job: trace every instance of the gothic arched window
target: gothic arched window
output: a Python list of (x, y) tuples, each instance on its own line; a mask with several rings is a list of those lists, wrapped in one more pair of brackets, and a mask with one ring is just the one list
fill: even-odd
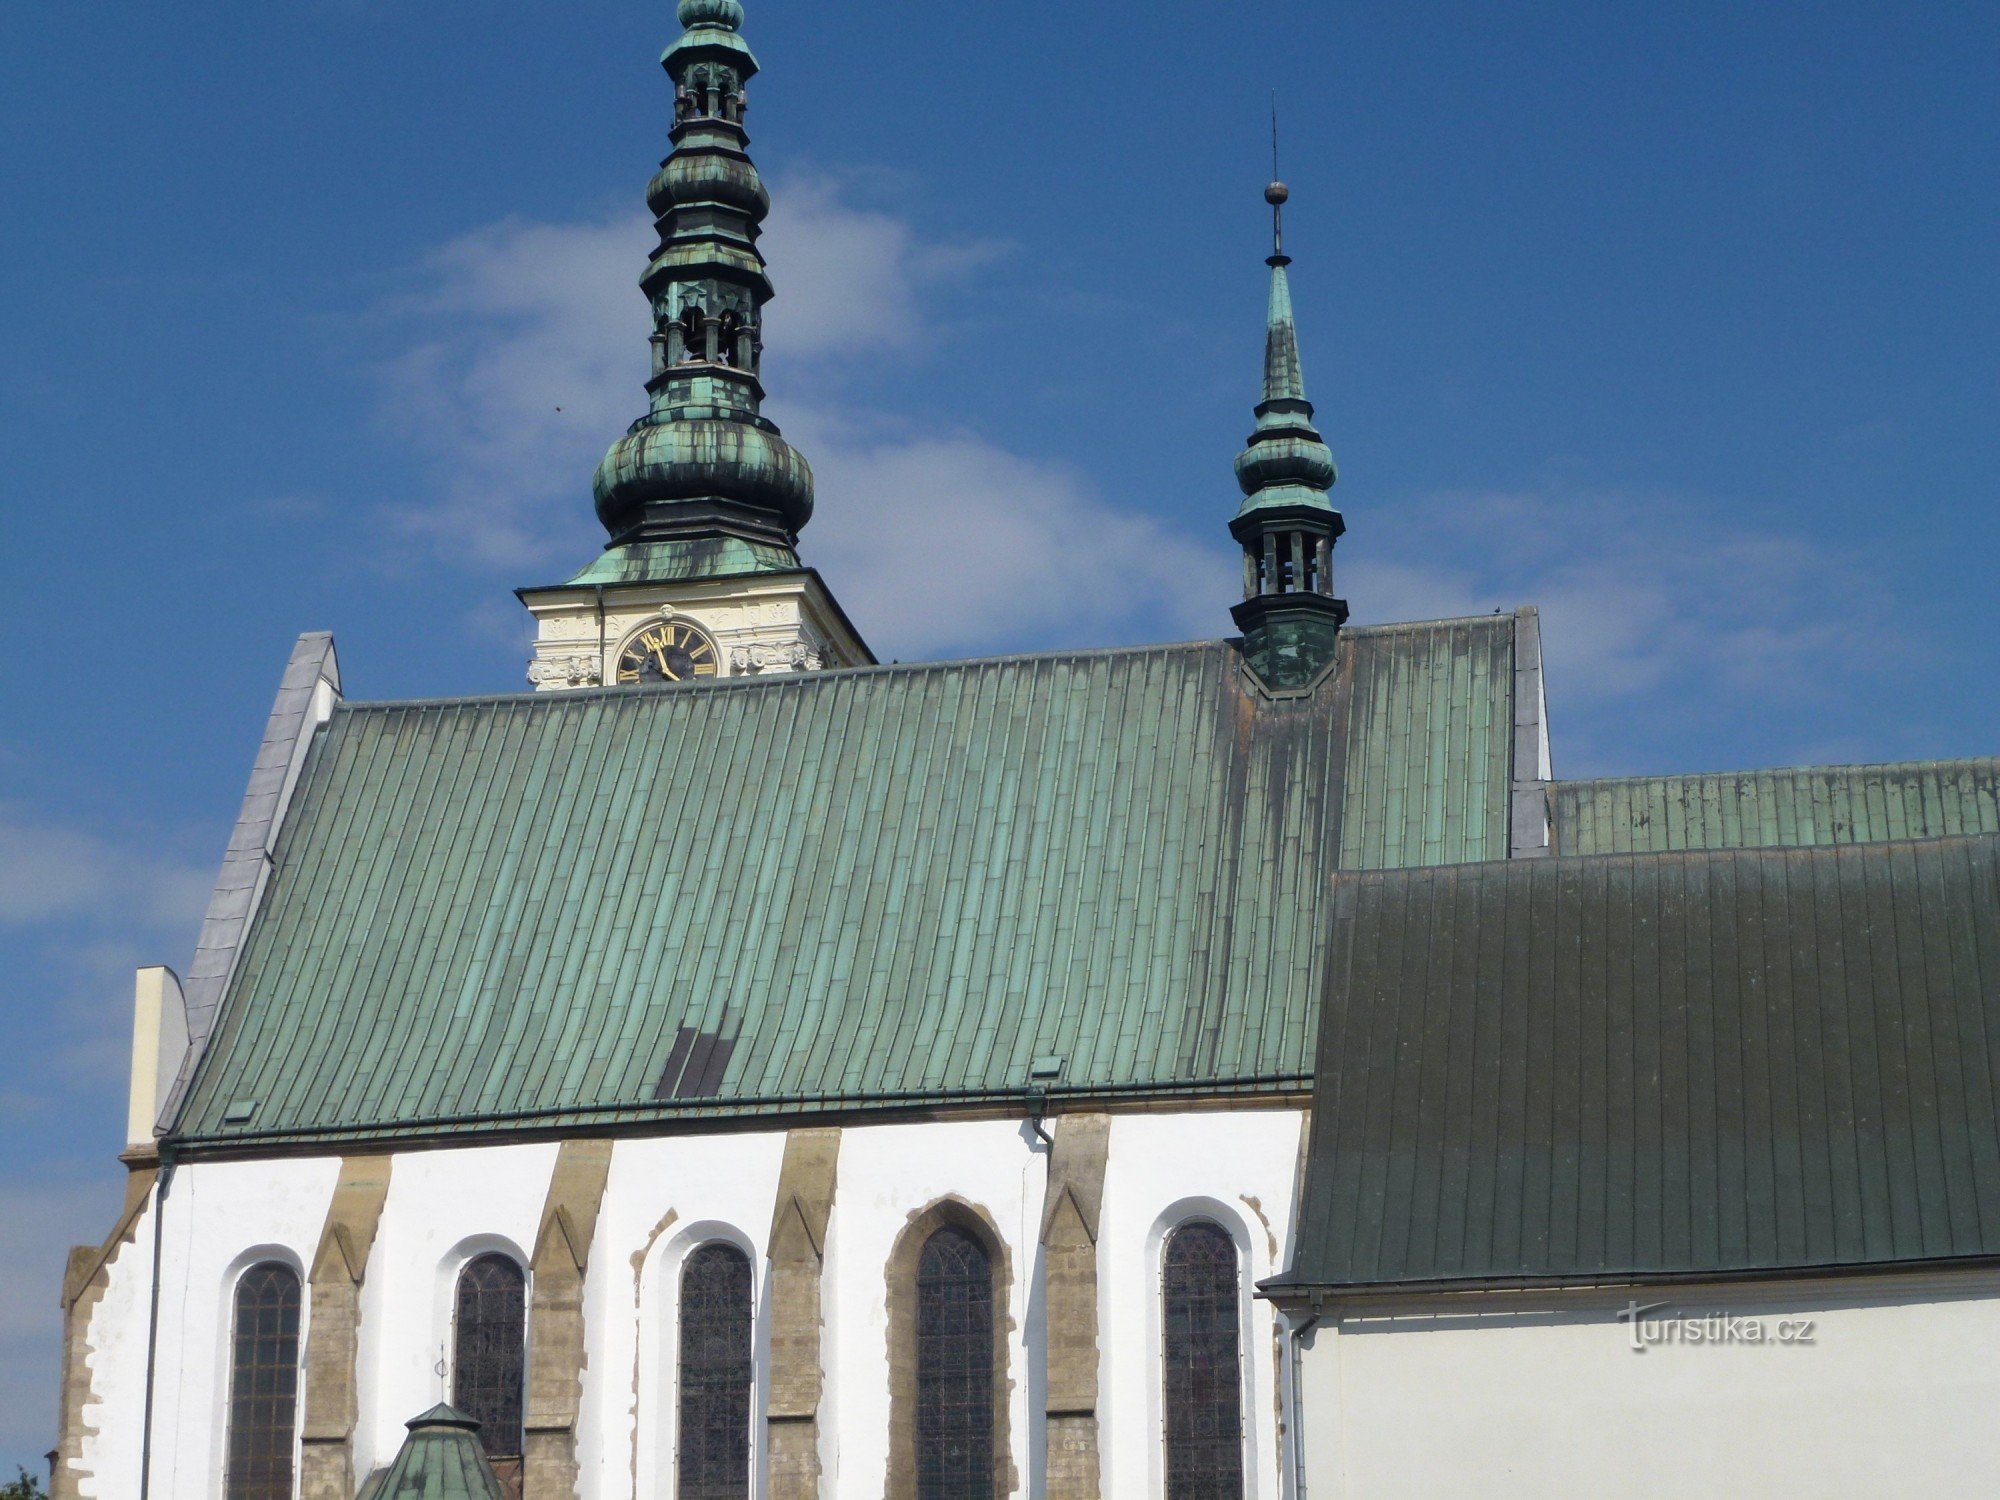
[(489, 1253), (470, 1261), (457, 1281), (453, 1404), (480, 1423), (481, 1442), (492, 1459), (510, 1459), (522, 1455), (526, 1290), (524, 1270), (509, 1256)]
[(749, 1490), (753, 1341), (752, 1276), (750, 1258), (736, 1246), (712, 1242), (691, 1253), (682, 1270), (680, 1316), (678, 1500), (748, 1500)]
[(916, 1280), (916, 1500), (992, 1500), (994, 1489), (994, 1295), (991, 1259), (979, 1241), (962, 1228), (947, 1226), (930, 1235), (919, 1256)]
[(1194, 1222), (1177, 1229), (1167, 1241), (1164, 1272), (1164, 1396), (1167, 1500), (1239, 1500), (1243, 1493), (1239, 1272), (1236, 1245), (1226, 1230), (1210, 1222)]
[(301, 1282), (296, 1272), (282, 1263), (265, 1263), (251, 1267), (238, 1282), (235, 1294), (225, 1500), (292, 1500), (300, 1363)]

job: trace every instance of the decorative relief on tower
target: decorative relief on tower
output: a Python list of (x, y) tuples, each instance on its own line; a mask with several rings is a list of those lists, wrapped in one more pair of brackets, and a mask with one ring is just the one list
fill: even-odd
[(539, 688), (565, 687), (572, 688), (602, 685), (601, 663), (591, 658), (578, 655), (571, 656), (537, 659), (529, 664), (527, 674), (529, 682)]
[(816, 643), (800, 641), (782, 646), (753, 645), (736, 647), (730, 658), (731, 672), (736, 675), (757, 675), (821, 671), (836, 664), (824, 649)]

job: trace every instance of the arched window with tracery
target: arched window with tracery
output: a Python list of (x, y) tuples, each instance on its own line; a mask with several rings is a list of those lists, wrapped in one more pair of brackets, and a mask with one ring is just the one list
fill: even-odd
[(262, 1263), (247, 1270), (237, 1284), (234, 1301), (225, 1493), (226, 1500), (293, 1500), (300, 1365), (301, 1283), (296, 1271), (282, 1263)]
[(704, 1245), (688, 1256), (681, 1273), (677, 1500), (747, 1500), (749, 1491), (753, 1348), (752, 1268), (749, 1256), (733, 1245), (718, 1242)]
[(994, 1453), (995, 1334), (993, 1273), (990, 1256), (978, 1239), (964, 1229), (949, 1224), (930, 1235), (919, 1255), (916, 1280), (916, 1362), (915, 1443), (917, 1500), (993, 1500), (995, 1472)]
[(458, 1278), (454, 1326), (453, 1405), (480, 1423), (479, 1436), (489, 1456), (497, 1461), (518, 1459), (523, 1450), (523, 1400), (526, 1348), (526, 1277), (519, 1263), (505, 1254), (486, 1254), (469, 1261)]
[(1243, 1493), (1242, 1369), (1240, 1347), (1240, 1272), (1236, 1243), (1223, 1228), (1211, 1222), (1193, 1222), (1176, 1229), (1167, 1241), (1164, 1268), (1164, 1417), (1168, 1500), (1239, 1500)]

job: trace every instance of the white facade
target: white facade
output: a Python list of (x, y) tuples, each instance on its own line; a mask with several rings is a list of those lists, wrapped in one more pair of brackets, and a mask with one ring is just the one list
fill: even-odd
[(1829, 1281), (1401, 1299), (1328, 1314), (1298, 1341), (1304, 1493), (1308, 1500), (1589, 1495), (1683, 1500), (1704, 1496), (1947, 1497), (1992, 1495), (2000, 1461), (2000, 1273), (1972, 1271)]
[[(1254, 1500), (1276, 1500), (1283, 1462), (1275, 1314), (1252, 1290), (1287, 1257), (1303, 1118), (1296, 1109), (1122, 1114), (1112, 1124), (1098, 1247), (1104, 1494), (1161, 1494), (1160, 1255), (1166, 1232), (1191, 1218), (1222, 1223), (1242, 1252), (1246, 1492)], [(880, 1500), (889, 1446), (887, 1267), (896, 1240), (911, 1219), (946, 1196), (974, 1205), (999, 1229), (1009, 1270), (1007, 1345), (1013, 1466), (1021, 1495), (1039, 1493), (1043, 1334), (1037, 1281), (1047, 1150), (1024, 1120), (991, 1119), (850, 1126), (843, 1131), (822, 1279), (822, 1361), (827, 1379), (820, 1417), (824, 1495)], [(591, 1250), (585, 1297), (585, 1357), (577, 1447), (583, 1500), (672, 1494), (679, 1266), (698, 1244), (724, 1239), (751, 1253), (758, 1270), (758, 1378), (768, 1369), (765, 1250), (785, 1151), (784, 1129), (621, 1140), (616, 1144)], [(457, 1273), (471, 1257), (496, 1250), (528, 1263), (558, 1157), (553, 1142), (398, 1153), (361, 1294), (355, 1472), (363, 1478), (394, 1458), (408, 1419), (448, 1394), (452, 1311)], [(173, 1175), (165, 1204), (152, 1448), (153, 1496), (219, 1495), (226, 1428), (230, 1320), (235, 1280), (252, 1264), (279, 1259), (304, 1276), (319, 1245), (341, 1167), (338, 1156), (183, 1164)], [(125, 1500), (139, 1493), (156, 1200), (109, 1268), (109, 1285), (83, 1336), (91, 1364), (92, 1401), (84, 1407), (83, 1494)]]

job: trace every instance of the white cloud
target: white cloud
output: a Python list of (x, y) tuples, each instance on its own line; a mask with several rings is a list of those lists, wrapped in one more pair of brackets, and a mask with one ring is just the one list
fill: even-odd
[[(783, 358), (786, 399), (772, 409), (816, 468), (820, 505), (807, 546), (878, 653), (913, 655), (1004, 647), (1031, 633), (1042, 643), (1196, 632), (1214, 613), (1190, 578), (1230, 579), (1225, 545), (1192, 541), (1154, 517), (1111, 504), (1082, 477), (969, 432), (913, 434), (845, 397), (852, 371), (930, 337), (926, 293), (1001, 253), (993, 244), (933, 245), (896, 216), (851, 205), (836, 181), (812, 177), (783, 184), (763, 242), (782, 293), (770, 309), (770, 341)], [(393, 412), (430, 451), (442, 481), (436, 499), (403, 515), (410, 533), (464, 561), (519, 570), (587, 551), (595, 542), (585, 503), (587, 476), (609, 441), (640, 408), (644, 369), (643, 304), (633, 284), (651, 239), (644, 217), (624, 214), (565, 226), (509, 221), (454, 240), (423, 268), (424, 291), (401, 310), (419, 320), (423, 337), (392, 369)], [(958, 556), (978, 556), (979, 568), (955, 567), (934, 546), (941, 506), (954, 529)]]
[[(936, 288), (997, 254), (991, 245), (933, 245), (895, 215), (854, 205), (839, 181), (810, 176), (781, 184), (764, 243), (781, 293), (770, 312), (774, 361), (783, 361), (772, 411), (817, 469), (820, 505), (805, 545), (880, 654), (901, 656), (1210, 634), (1226, 628), (1216, 601), (1233, 597), (1233, 550), (1219, 527), (1198, 536), (1104, 496), (1085, 475), (965, 429), (919, 432), (856, 400), (852, 383), (889, 353), (923, 347), (937, 332)], [(1761, 534), (1691, 498), (1554, 492), (1438, 495), (1371, 508), (1342, 552), (1343, 586), (1361, 622), (1479, 613), (1529, 602), (1542, 605), (1552, 673), (1565, 703), (1587, 711), (1679, 682), (1706, 694), (1796, 693), (1867, 667), (1833, 602), (1855, 594), (1853, 570), (1805, 540)], [(576, 224), (501, 223), (452, 242), (422, 268), (423, 293), (405, 306), (421, 333), (393, 373), (394, 404), (437, 463), (437, 498), (405, 515), (411, 532), (459, 560), (521, 572), (590, 552), (599, 535), (589, 517), (587, 477), (608, 442), (641, 407), (643, 305), (634, 283), (652, 239), (644, 216), (622, 213)], [(935, 545), (940, 519), (952, 528), (948, 547)]]
[(1558, 492), (1440, 495), (1382, 507), (1362, 545), (1345, 546), (1344, 590), (1356, 601), (1358, 621), (1481, 613), (1526, 603), (1541, 606), (1550, 667), (1565, 701), (1593, 706), (1649, 694), (1675, 679), (1700, 678), (1710, 693), (1800, 695), (1880, 665), (1882, 646), (1863, 649), (1838, 601), (1855, 597), (1862, 584), (1857, 569), (1840, 557), (1800, 538), (1757, 532), (1694, 497)]
[(18, 927), (69, 919), (191, 931), (199, 919), (212, 886), (213, 873), (173, 858), (121, 849), (91, 833), (38, 819), (16, 805), (0, 803), (0, 926)]
[(1205, 545), (1144, 512), (1121, 508), (1094, 494), (1083, 476), (1012, 453), (969, 432), (869, 438), (836, 413), (788, 413), (787, 427), (813, 459), (823, 494), (840, 498), (823, 506), (810, 534), (810, 558), (834, 581), (843, 604), (885, 659), (1018, 646), (1092, 645), (1212, 633), (1235, 576), (1224, 537)]
[[(118, 1210), (118, 1171), (111, 1158), (121, 1128), (134, 967), (164, 959), (180, 965), (190, 952), (214, 874), (164, 842), (129, 848), (16, 803), (0, 803), (0, 935), (17, 993), (33, 996), (33, 1008), (14, 1017), (15, 1043), (26, 1055), (0, 1087), (0, 1119), (15, 1146), (14, 1161), (65, 1162), (65, 1177), (0, 1174), (0, 1454), (39, 1454), (53, 1437), (60, 1316), (56, 1304), (68, 1245), (102, 1239)], [(95, 1122), (79, 1134), (77, 1119)]]

